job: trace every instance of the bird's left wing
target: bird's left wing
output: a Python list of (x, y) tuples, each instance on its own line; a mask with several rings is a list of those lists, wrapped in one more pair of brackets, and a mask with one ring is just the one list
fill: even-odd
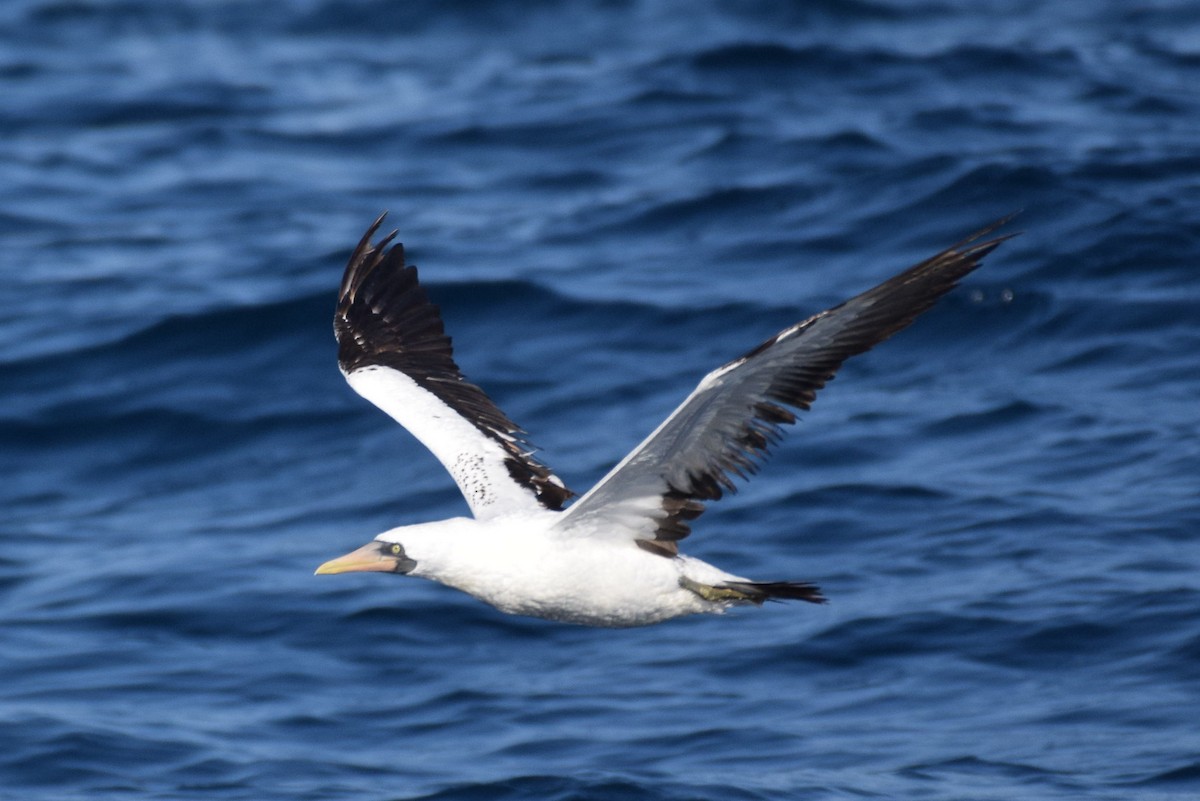
[(632, 538), (644, 549), (667, 556), (677, 554), (676, 542), (691, 533), (688, 523), (704, 511), (704, 503), (736, 489), (732, 478), (752, 475), (786, 425), (796, 421), (794, 409), (807, 410), (820, 390), (848, 357), (864, 352), (905, 327), (979, 265), (982, 258), (1010, 236), (978, 241), (1007, 221), (1008, 217), (972, 235), (944, 251), (848, 301), (787, 328), (741, 357), (706, 375), (689, 397), (648, 437), (554, 524), (566, 535)]
[(395, 231), (373, 245), (370, 240), (384, 220), (382, 214), (364, 235), (350, 258), (341, 285), (334, 321), (339, 366), (352, 388), (402, 425), (433, 453), (455, 480), (476, 518), (484, 519), (541, 508), (557, 510), (573, 493), (544, 465), (532, 457), (533, 450), (523, 433), (479, 387), (467, 381), (454, 361), (450, 338), (445, 334), (440, 313), (419, 284), (416, 267), (405, 264), (402, 244), (388, 248)]

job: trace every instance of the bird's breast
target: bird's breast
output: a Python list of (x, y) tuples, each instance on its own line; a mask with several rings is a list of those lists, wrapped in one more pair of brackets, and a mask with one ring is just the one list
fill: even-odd
[(507, 548), (485, 547), (464, 558), (464, 562), (438, 576), (430, 576), (476, 597), (505, 612), (590, 625), (615, 626), (645, 625), (700, 610), (697, 597), (679, 586), (680, 572), (675, 560), (644, 552), (633, 544), (583, 540), (564, 541), (547, 539), (540, 543), (514, 541)]

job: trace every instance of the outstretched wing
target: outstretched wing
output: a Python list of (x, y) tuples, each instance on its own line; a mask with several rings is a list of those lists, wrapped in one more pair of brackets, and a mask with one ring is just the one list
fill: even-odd
[(368, 230), (351, 256), (342, 281), (334, 320), (339, 366), (351, 387), (402, 425), (435, 455), (457, 483), (477, 519), (542, 508), (558, 510), (573, 493), (545, 466), (531, 456), (534, 450), (521, 431), (477, 385), (467, 382), (453, 358), (450, 338), (445, 334), (440, 314), (419, 284), (416, 267), (405, 264), (402, 244), (386, 249), (395, 235), (394, 231), (375, 244), (370, 241), (386, 215), (381, 215)]
[(707, 374), (694, 391), (655, 431), (565, 513), (555, 526), (565, 533), (634, 538), (644, 549), (668, 556), (677, 554), (677, 541), (690, 534), (689, 522), (703, 513), (705, 503), (735, 489), (734, 477), (746, 478), (755, 472), (786, 425), (796, 421), (795, 409), (807, 410), (820, 390), (850, 356), (862, 353), (910, 324), (980, 264), (983, 257), (1012, 235), (978, 241), (1011, 219), (1005, 218), (874, 288), (784, 330), (741, 357)]

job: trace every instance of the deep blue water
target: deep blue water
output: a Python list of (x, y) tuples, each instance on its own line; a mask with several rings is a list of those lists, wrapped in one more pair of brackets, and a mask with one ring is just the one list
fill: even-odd
[[(798, 3), (538, 2), (7, 0), (0, 11), (0, 791), (2, 799), (969, 799), (1196, 798), (1200, 793), (1200, 9), (1192, 2), (1076, 3), (861, 0)], [(312, 577), (313, 567), (392, 526), (464, 513), (465, 506), (442, 469), (400, 429), (349, 390), (336, 370), (330, 325), (335, 289), (351, 246), (384, 208), (443, 310), (465, 372), (522, 425), (569, 484), (585, 489), (670, 411), (706, 371), (801, 317), (840, 301), (1013, 209), (1024, 232), (912, 329), (848, 364), (754, 482), (698, 520), (688, 551), (751, 577), (818, 581), (829, 606), (778, 605), (628, 631), (592, 630), (511, 617), (434, 584), (375, 576)]]

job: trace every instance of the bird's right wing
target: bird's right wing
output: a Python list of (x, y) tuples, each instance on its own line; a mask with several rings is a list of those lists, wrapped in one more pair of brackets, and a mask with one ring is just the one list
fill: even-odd
[(1005, 218), (866, 292), (781, 331), (746, 354), (706, 375), (687, 399), (665, 421), (556, 522), (557, 529), (568, 535), (632, 538), (644, 549), (670, 557), (678, 552), (676, 542), (690, 534), (689, 521), (703, 513), (705, 501), (720, 499), (724, 491), (735, 491), (734, 477), (745, 478), (754, 473), (772, 445), (796, 418), (793, 410), (808, 410), (818, 391), (830, 380), (848, 357), (864, 352), (905, 327), (981, 264), (981, 259), (1013, 234), (979, 241), (1011, 219)]
[(381, 215), (364, 235), (352, 255), (344, 273), (334, 320), (339, 366), (351, 387), (410, 431), (450, 471), (477, 519), (484, 519), (545, 509), (557, 510), (573, 494), (549, 468), (536, 459), (523, 431), (492, 402), (482, 389), (466, 380), (453, 358), (450, 338), (445, 334), (440, 313), (419, 284), (416, 268), (406, 264), (402, 244), (388, 248), (395, 231), (373, 245), (371, 239), (384, 219)]

